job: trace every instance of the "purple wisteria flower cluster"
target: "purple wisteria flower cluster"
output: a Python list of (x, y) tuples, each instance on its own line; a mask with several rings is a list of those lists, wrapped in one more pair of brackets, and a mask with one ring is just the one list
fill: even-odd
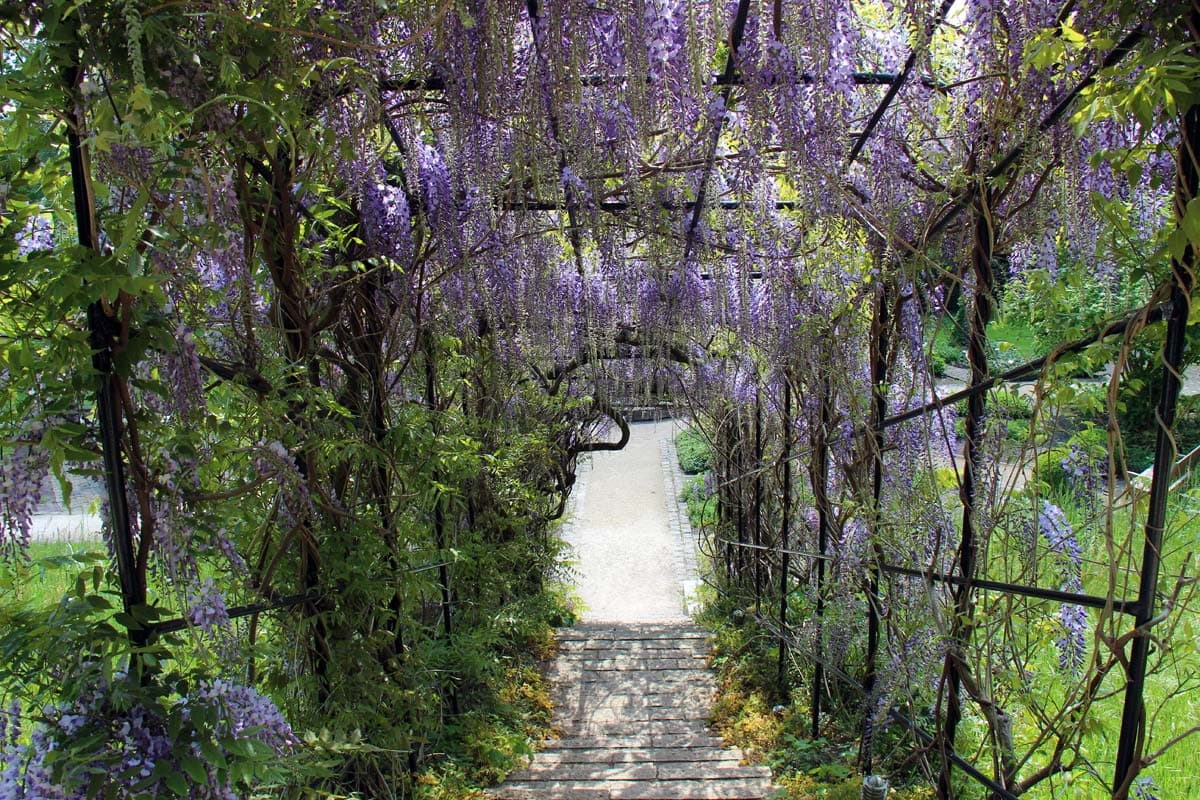
[(1072, 443), (1067, 454), (1062, 458), (1060, 463), (1072, 492), (1078, 502), (1089, 505), (1095, 501), (1095, 496), (1104, 477), (1104, 462), (1077, 443)]
[(299, 742), (288, 723), (274, 703), (254, 689), (221, 679), (199, 682), (187, 696), (171, 700), (137, 700), (138, 688), (125, 685), (127, 677), (119, 673), (111, 682), (99, 677), (73, 701), (45, 707), (34, 724), (24, 731), (22, 709), (15, 700), (0, 716), (0, 800), (81, 800), (95, 795), (97, 775), (105, 797), (130, 800), (183, 794), (201, 800), (239, 800), (230, 766), (247, 750), (232, 743), (254, 741), (266, 746), (274, 760)]
[[(1045, 538), (1052, 552), (1063, 561), (1064, 576), (1059, 590), (1078, 593), (1083, 590), (1081, 577), (1082, 561), (1078, 540), (1062, 509), (1049, 501), (1044, 501), (1037, 519), (1038, 530)], [(1088, 623), (1086, 612), (1082, 606), (1074, 604), (1063, 604), (1060, 608), (1060, 623), (1064, 633), (1056, 642), (1059, 652), (1060, 669), (1065, 673), (1077, 675), (1086, 661), (1087, 647)]]
[(50, 462), (48, 454), (40, 447), (19, 446), (8, 459), (0, 459), (0, 556), (13, 559), (23, 556), (29, 546), (34, 512), (42, 497), (42, 485), (49, 471)]
[(1160, 800), (1157, 793), (1161, 791), (1152, 777), (1144, 775), (1138, 777), (1134, 780), (1132, 788), (1134, 797), (1138, 800)]
[(223, 595), (210, 578), (206, 578), (198, 584), (188, 589), (186, 593), (188, 606), (186, 615), (190, 623), (199, 628), (205, 633), (213, 633), (216, 629), (225, 627), (229, 623), (230, 619)]
[(944, 646), (936, 630), (932, 627), (923, 627), (917, 629), (907, 636), (894, 651), (887, 668), (879, 671), (880, 679), (868, 700), (868, 713), (865, 721), (863, 738), (864, 748), (869, 749), (875, 736), (886, 730), (889, 723), (888, 712), (903, 694), (921, 691), (922, 676), (928, 675), (928, 666), (943, 656)]
[(669, 72), (671, 66), (683, 49), (686, 32), (683, 16), (684, 10), (678, 0), (652, 0), (645, 4), (644, 16), (646, 49), (649, 81), (653, 83), (663, 79)]
[(289, 531), (312, 513), (313, 509), (307, 483), (300, 474), (293, 458), (284, 445), (279, 440), (261, 444), (254, 451), (254, 467), (259, 476), (278, 485), (279, 491), (278, 523), (282, 530)]
[(385, 181), (381, 169), (363, 181), (361, 204), (361, 211), (365, 243), (374, 255), (386, 257), (404, 266), (411, 258), (413, 250), (411, 211), (406, 193), (402, 187), (395, 186)]
[(164, 363), (167, 380), (168, 397), (173, 411), (179, 418), (185, 419), (204, 406), (202, 370), (193, 332), (180, 322), (174, 330), (176, 348), (164, 355)]
[(47, 217), (40, 215), (30, 216), (23, 229), (16, 236), (18, 256), (26, 256), (34, 252), (52, 248), (54, 244), (54, 231), (52, 223)]

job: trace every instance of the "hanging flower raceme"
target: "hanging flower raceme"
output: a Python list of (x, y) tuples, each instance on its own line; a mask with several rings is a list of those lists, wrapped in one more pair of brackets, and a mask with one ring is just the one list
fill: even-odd
[(644, 31), (648, 71), (647, 78), (653, 84), (671, 77), (671, 69), (685, 47), (686, 41), (686, 32), (684, 10), (678, 0), (651, 0), (645, 3), (644, 18)]
[(54, 230), (50, 219), (40, 214), (34, 214), (27, 219), (24, 227), (16, 236), (17, 256), (27, 256), (38, 251), (51, 249), (54, 245)]
[(367, 177), (362, 186), (361, 215), (365, 242), (373, 255), (386, 258), (404, 268), (411, 260), (413, 251), (410, 207), (406, 193), (402, 187), (387, 182), (381, 170), (376, 170), (374, 174)]
[(165, 372), (168, 404), (172, 411), (180, 421), (186, 420), (203, 407), (205, 403), (201, 364), (192, 331), (181, 322), (175, 326), (174, 349), (166, 353), (163, 358)]
[(30, 543), (34, 512), (42, 499), (43, 484), (49, 472), (50, 462), (48, 452), (35, 445), (22, 445), (14, 448), (8, 458), (0, 458), (0, 556), (12, 559), (24, 556)]
[[(1048, 501), (1043, 501), (1042, 508), (1037, 517), (1038, 531), (1046, 540), (1052, 553), (1058, 555), (1064, 574), (1059, 590), (1078, 593), (1083, 590), (1081, 575), (1082, 562), (1079, 544), (1073, 529), (1061, 508)], [(1063, 604), (1060, 608), (1060, 620), (1064, 634), (1056, 642), (1059, 652), (1060, 669), (1067, 674), (1077, 675), (1084, 665), (1087, 651), (1088, 619), (1084, 609), (1081, 605)]]

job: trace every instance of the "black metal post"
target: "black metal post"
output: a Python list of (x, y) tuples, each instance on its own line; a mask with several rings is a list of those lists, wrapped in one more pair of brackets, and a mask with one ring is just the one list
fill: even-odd
[(736, 456), (735, 467), (736, 471), (733, 485), (735, 508), (736, 539), (739, 545), (734, 552), (733, 570), (739, 591), (745, 588), (746, 574), (745, 566), (746, 552), (745, 545), (748, 541), (748, 515), (746, 505), (745, 479), (747, 459), (745, 430), (742, 409), (739, 405), (735, 413), (737, 435), (734, 445)]
[(816, 630), (815, 645), (816, 655), (811, 696), (811, 736), (815, 739), (819, 737), (819, 722), (821, 706), (821, 693), (824, 680), (824, 632), (823, 628), (824, 600), (824, 584), (831, 514), (828, 496), (828, 428), (831, 418), (832, 388), (828, 375), (823, 382), (820, 400), (818, 425), (812, 435), (813, 452), (810, 467), (810, 479), (818, 521), (818, 550), (816, 562)]
[[(96, 412), (101, 444), (108, 509), (123, 609), (128, 614), (132, 609), (146, 604), (146, 590), (138, 572), (121, 445), (122, 425), (117, 382), (113, 361), (113, 353), (119, 331), (117, 322), (105, 309), (100, 299), (89, 304), (87, 315), (93, 367), (96, 374)], [(79, 134), (82, 123), (72, 98), (82, 77), (79, 65), (72, 65), (64, 71), (64, 83), (67, 93), (67, 133), (75, 218), (79, 245), (91, 251), (98, 247), (94, 200), (87, 154)], [(129, 635), (134, 644), (143, 645), (148, 639), (148, 630), (131, 628)]]
[(792, 407), (790, 376), (785, 372), (783, 381), (782, 456), (782, 494), (781, 543), (782, 549), (780, 579), (779, 617), (780, 623), (777, 679), (781, 697), (787, 699), (789, 695), (786, 666), (788, 644), (787, 639), (787, 609), (789, 593), (789, 580), (790, 560), (789, 541), (791, 514), (791, 463)]
[[(1157, 410), (1158, 426), (1154, 464), (1145, 529), (1139, 591), (1134, 618), (1135, 627), (1140, 628), (1148, 624), (1156, 614), (1156, 596), (1171, 474), (1177, 455), (1172, 433), (1180, 388), (1180, 372), (1190, 309), (1190, 297), (1194, 282), (1194, 250), (1188, 244), (1182, 260), (1172, 262), (1172, 284), (1163, 357), (1163, 382)], [(1126, 670), (1126, 685), (1120, 736), (1116, 758), (1113, 800), (1124, 800), (1141, 766), (1140, 759), (1145, 743), (1144, 689), (1150, 650), (1150, 637), (1147, 630), (1134, 637)], [(1197, 194), (1197, 156), (1200, 152), (1200, 110), (1192, 106), (1181, 120), (1181, 143), (1178, 156), (1175, 206), (1177, 219), (1181, 219), (1188, 203)], [(1200, 30), (1200, 12), (1192, 11), (1193, 30)]]
[(763, 575), (763, 566), (762, 561), (765, 556), (759, 549), (762, 545), (761, 531), (763, 492), (761, 469), (762, 471), (763, 447), (762, 430), (763, 424), (760, 388), (756, 374), (755, 397), (754, 441), (754, 462), (755, 474), (753, 486), (753, 516), (754, 574), (753, 578), (754, 582), (755, 608), (756, 614), (761, 614), (761, 606)]

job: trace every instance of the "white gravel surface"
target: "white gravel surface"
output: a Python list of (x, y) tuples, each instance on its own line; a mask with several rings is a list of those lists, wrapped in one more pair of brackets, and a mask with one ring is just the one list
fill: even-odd
[(686, 619), (676, 563), (676, 536), (668, 520), (668, 503), (672, 503), (662, 469), (662, 440), (672, 438), (679, 427), (670, 421), (631, 424), (631, 439), (622, 451), (596, 453), (579, 468), (574, 515), (563, 533), (573, 552), (577, 577), (577, 589), (584, 606), (583, 620), (591, 622), (648, 622)]

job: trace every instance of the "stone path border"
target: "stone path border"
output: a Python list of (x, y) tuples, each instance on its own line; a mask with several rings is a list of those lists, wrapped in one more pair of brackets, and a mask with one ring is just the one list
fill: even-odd
[[(679, 581), (683, 607), (689, 616), (694, 616), (700, 609), (698, 590), (702, 582), (700, 577), (698, 553), (698, 538), (691, 525), (686, 502), (681, 497), (689, 476), (684, 475), (679, 465), (675, 443), (675, 436), (661, 440), (661, 462), (667, 493), (668, 519), (674, 537), (676, 570)], [(687, 425), (681, 421), (677, 425), (676, 433)]]

